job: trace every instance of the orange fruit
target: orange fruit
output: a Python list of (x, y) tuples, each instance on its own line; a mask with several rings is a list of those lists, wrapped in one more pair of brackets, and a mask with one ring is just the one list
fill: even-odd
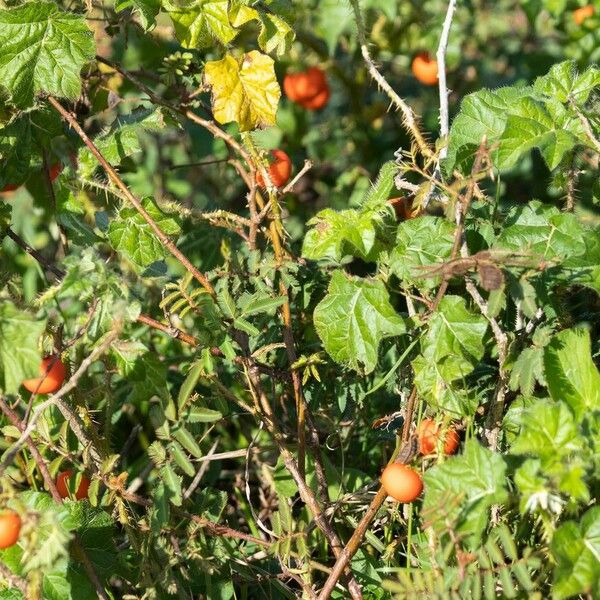
[(60, 388), (65, 378), (66, 372), (65, 366), (57, 355), (52, 355), (43, 359), (39, 369), (40, 377), (31, 379), (24, 380), (22, 384), (28, 391), (38, 394), (46, 394), (55, 392)]
[(328, 87), (312, 98), (307, 100), (301, 101), (300, 104), (305, 108), (312, 110), (319, 110), (325, 107), (329, 101), (330, 95), (330, 91)]
[(18, 540), (21, 528), (21, 518), (15, 511), (9, 510), (5, 510), (0, 513), (0, 549), (4, 549), (13, 546)]
[(592, 5), (588, 5), (577, 9), (573, 11), (573, 18), (576, 24), (580, 25), (588, 18), (594, 15), (595, 10)]
[(289, 99), (311, 110), (317, 110), (323, 108), (327, 103), (330, 96), (330, 92), (326, 76), (324, 71), (318, 67), (311, 67), (305, 71), (296, 73), (285, 74), (283, 84), (283, 88), (286, 95)]
[(414, 57), (411, 68), (414, 75), (417, 80), (426, 85), (436, 85), (438, 81), (438, 68), (437, 61), (427, 52), (420, 52)]
[(380, 479), (382, 485), (388, 495), (400, 502), (407, 503), (414, 501), (421, 493), (423, 489), (423, 482), (421, 476), (413, 469), (403, 464), (397, 463), (392, 463), (385, 468)]
[[(62, 499), (69, 497), (68, 481), (73, 475), (73, 470), (67, 470), (62, 472), (57, 476), (56, 483), (57, 490)], [(90, 480), (84, 475), (82, 474), (78, 488), (75, 494), (76, 500), (81, 500), (87, 497), (90, 484)]]
[[(290, 157), (282, 150), (276, 149), (271, 151), (271, 155), (274, 159), (269, 166), (269, 175), (272, 182), (276, 187), (282, 187), (289, 179), (291, 174), (292, 166)], [(260, 172), (257, 172), (256, 177), (257, 184), (262, 188), (266, 187), (265, 182)]]
[[(427, 455), (437, 452), (438, 446), (438, 441), (443, 432), (441, 430), (439, 424), (432, 419), (425, 419), (418, 425), (417, 432), (419, 442), (420, 454)], [(445, 435), (443, 445), (443, 452), (447, 455), (454, 454), (458, 447), (460, 440), (458, 434), (453, 428), (450, 427), (445, 430)]]

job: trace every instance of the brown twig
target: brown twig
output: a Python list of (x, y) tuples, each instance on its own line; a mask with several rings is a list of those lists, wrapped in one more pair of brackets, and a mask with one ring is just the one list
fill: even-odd
[[(52, 179), (50, 175), (50, 166), (48, 162), (48, 156), (47, 152), (44, 148), (42, 152), (43, 166), (43, 177), (49, 196), (53, 212), (56, 212), (57, 206), (56, 196)], [(63, 255), (66, 255), (68, 251), (68, 240), (64, 228), (61, 224), (58, 224), (60, 246)]]
[[(382, 485), (376, 493), (365, 514), (356, 527), (351, 537), (337, 559), (331, 573), (328, 577), (318, 597), (318, 600), (327, 600), (335, 588), (338, 580), (360, 546), (369, 526), (376, 515), (387, 496), (387, 494)], [(397, 440), (396, 447), (388, 464), (394, 463), (400, 452), (400, 440)]]
[(193, 336), (171, 326), (165, 325), (147, 315), (142, 314), (138, 316), (137, 321), (159, 331), (167, 334), (171, 337), (192, 346), (198, 346), (198, 340)]
[(32, 257), (47, 270), (60, 279), (65, 276), (65, 272), (56, 267), (36, 250), (32, 247), (10, 228), (6, 229), (6, 235), (18, 245), (23, 250)]
[(128, 201), (132, 204), (150, 227), (166, 249), (186, 268), (211, 296), (215, 295), (214, 288), (207, 278), (197, 269), (160, 228), (143, 206), (141, 202), (129, 189), (114, 169), (106, 160), (79, 124), (73, 114), (69, 112), (52, 96), (48, 96), (48, 101), (69, 125), (79, 136), (104, 169), (109, 177), (120, 190)]

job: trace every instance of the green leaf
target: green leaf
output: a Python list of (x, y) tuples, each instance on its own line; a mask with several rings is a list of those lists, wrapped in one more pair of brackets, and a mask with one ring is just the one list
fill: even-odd
[(237, 317), (233, 322), (233, 327), (248, 334), (250, 336), (255, 337), (260, 334), (260, 330), (258, 329), (248, 321), (241, 317)]
[(454, 241), (455, 225), (440, 217), (424, 216), (405, 221), (398, 227), (396, 243), (390, 257), (390, 269), (406, 285), (415, 285), (422, 289), (432, 289), (439, 285), (440, 277), (424, 277), (424, 270), (420, 268), (443, 262), (450, 258)]
[(23, 502), (28, 510), (38, 514), (35, 525), (36, 541), (36, 553), (24, 555), (23, 560), (23, 568), (25, 572), (37, 569), (49, 569), (61, 559), (68, 556), (71, 531), (76, 527), (76, 523), (71, 517), (66, 504), (58, 505), (47, 493), (28, 491), (19, 495), (19, 500)]
[(272, 471), (273, 485), (278, 495), (287, 498), (291, 498), (298, 492), (298, 488), (294, 480), (280, 457)]
[(521, 254), (528, 253), (535, 258), (551, 259), (582, 255), (586, 250), (586, 244), (583, 229), (573, 214), (560, 212), (556, 207), (543, 204), (538, 201), (532, 201), (528, 205), (514, 207), (508, 214), (505, 222), (506, 226), (498, 237), (494, 248), (507, 249)]
[(381, 248), (376, 236), (381, 225), (381, 217), (375, 213), (358, 211), (353, 209), (338, 211), (330, 209), (325, 209), (312, 218), (307, 224), (312, 227), (305, 236), (302, 251), (302, 257), (312, 260), (330, 259), (339, 263), (346, 254), (368, 260), (374, 259)]
[(155, 25), (157, 16), (160, 10), (160, 0), (116, 0), (115, 5), (116, 12), (120, 12), (129, 8), (138, 14), (142, 26), (145, 31), (147, 31)]
[(434, 466), (427, 470), (424, 477), (425, 485), (424, 511), (434, 511), (443, 505), (446, 518), (436, 522), (441, 532), (447, 531), (447, 522), (456, 522), (458, 532), (479, 538), (489, 522), (489, 509), (494, 504), (503, 504), (508, 498), (505, 474), (506, 466), (501, 455), (494, 453), (480, 445), (475, 439), (466, 441), (463, 454), (451, 457), (443, 463)]
[(184, 452), (180, 444), (174, 441), (173, 440), (169, 446), (169, 449), (177, 465), (184, 473), (190, 477), (193, 477), (195, 474), (195, 470), (191, 462), (187, 456)]
[(534, 89), (539, 93), (557, 100), (562, 103), (568, 103), (570, 99), (574, 100), (577, 104), (582, 105), (587, 101), (591, 93), (595, 88), (600, 87), (600, 71), (595, 65), (590, 67), (581, 74), (578, 73), (575, 61), (566, 61), (561, 63), (553, 65), (549, 72), (545, 75), (536, 79), (534, 85)]
[(231, 122), (237, 122), (242, 132), (261, 127), (275, 125), (277, 108), (281, 92), (275, 75), (273, 59), (257, 51), (250, 51), (238, 60), (228, 54), (221, 60), (207, 62), (204, 70), (206, 83), (211, 86), (213, 97), (213, 113), (217, 121), (223, 124)]
[(336, 0), (320, 0), (318, 10), (315, 15), (316, 19), (315, 26), (315, 33), (326, 42), (330, 55), (333, 55), (335, 49), (340, 35), (350, 27), (353, 21), (353, 14), (349, 3)]
[(195, 48), (200, 49), (210, 47), (215, 40), (225, 45), (232, 41), (237, 35), (236, 29), (231, 25), (228, 12), (229, 4), (228, 0), (192, 0), (191, 2), (183, 0), (162, 0), (163, 9), (168, 11), (174, 25), (177, 37), (184, 48)]
[(41, 148), (50, 146), (51, 140), (62, 133), (62, 127), (60, 118), (56, 112), (46, 107), (38, 110), (22, 114), (0, 130), (0, 189), (8, 184), (19, 185), (24, 183), (30, 173), (30, 166), (32, 162), (38, 155)]
[(203, 456), (203, 452), (195, 440), (193, 436), (184, 426), (180, 425), (177, 429), (172, 432), (175, 439), (191, 454), (195, 457), (199, 458)]
[(182, 490), (181, 486), (182, 480), (175, 472), (169, 464), (165, 464), (159, 471), (160, 475), (165, 487), (165, 494), (170, 502), (175, 506), (181, 506), (182, 502)]
[(586, 512), (579, 523), (572, 521), (565, 522), (555, 533), (551, 543), (551, 549), (557, 564), (554, 573), (553, 598), (559, 599), (568, 598), (580, 594), (587, 595), (598, 586), (600, 575), (600, 507), (594, 507)]
[(370, 210), (379, 211), (383, 209), (387, 206), (387, 201), (393, 189), (395, 189), (394, 182), (394, 177), (398, 172), (398, 167), (394, 161), (389, 161), (384, 163), (379, 172), (375, 182), (368, 191), (361, 203), (362, 208)]
[(153, 508), (150, 514), (150, 521), (153, 532), (160, 532), (162, 528), (166, 525), (169, 519), (170, 510), (169, 501), (169, 493), (165, 485), (161, 480), (153, 488), (152, 492), (153, 502)]
[[(108, 130), (95, 138), (94, 142), (100, 152), (111, 165), (118, 165), (126, 158), (142, 150), (141, 139), (146, 132), (157, 132), (164, 129), (168, 120), (162, 108), (139, 108), (126, 115), (120, 116), (114, 121)], [(78, 157), (79, 171), (85, 176), (91, 176), (99, 164), (97, 160), (87, 147), (81, 147)]]
[(510, 453), (520, 455), (531, 455), (540, 459), (543, 464), (550, 464), (564, 456), (573, 454), (583, 449), (583, 440), (580, 436), (573, 415), (565, 403), (546, 400), (540, 400), (526, 408), (521, 418), (522, 422), (520, 433), (511, 445)]
[(531, 88), (506, 87), (493, 91), (483, 89), (467, 96), (462, 101), (459, 113), (453, 121), (449, 136), (448, 155), (444, 167), (447, 172), (451, 173), (457, 161), (459, 152), (466, 148), (471, 150), (471, 155), (479, 146), (485, 136), (489, 145), (499, 139), (505, 127), (508, 113), (511, 106), (521, 98), (531, 94)]
[(437, 410), (449, 413), (455, 418), (472, 416), (475, 412), (479, 403), (477, 395), (468, 389), (463, 389), (461, 381), (450, 381), (446, 379), (442, 371), (443, 365), (439, 365), (419, 354), (411, 363), (415, 374), (414, 381), (420, 397)]
[(221, 412), (204, 407), (195, 406), (190, 409), (188, 414), (187, 419), (190, 423), (210, 423), (218, 421), (224, 417)]
[(81, 94), (81, 83), (80, 72), (85, 63), (92, 60), (95, 55), (95, 46), (92, 34), (86, 24), (84, 17), (60, 10), (54, 2), (29, 2), (12, 9), (0, 10), (0, 83), (10, 91), (14, 103), (21, 107), (32, 106), (35, 94), (46, 93), (75, 100)]
[(178, 408), (181, 410), (188, 400), (193, 392), (203, 372), (203, 364), (198, 360), (189, 371), (187, 376), (179, 390), (178, 399)]
[(326, 350), (336, 362), (347, 365), (358, 372), (371, 373), (376, 365), (379, 344), (383, 338), (402, 334), (406, 331), (403, 319), (398, 315), (390, 304), (387, 290), (382, 282), (347, 276), (344, 272), (337, 270), (333, 275), (327, 294), (314, 310), (314, 324)]
[(567, 403), (578, 421), (584, 416), (586, 412), (600, 409), (600, 374), (591, 357), (591, 343), (589, 331), (584, 329), (568, 329), (554, 336), (545, 350), (544, 361), (546, 378), (550, 394), (555, 400)]
[(564, 118), (559, 120), (554, 117), (542, 103), (530, 98), (524, 97), (511, 106), (505, 129), (500, 137), (497, 162), (499, 168), (506, 169), (514, 166), (521, 157), (535, 147), (539, 149), (549, 168), (554, 169), (559, 165), (565, 153), (573, 149), (581, 140), (570, 129)]
[[(146, 267), (154, 262), (165, 258), (170, 255), (161, 242), (156, 236), (150, 227), (136, 209), (127, 206), (120, 210), (117, 218), (111, 221), (108, 230), (108, 237), (114, 249), (140, 268)], [(179, 234), (180, 228), (178, 220), (175, 216), (163, 213), (151, 198), (143, 198), (142, 205), (163, 232), (167, 235), (173, 236)]]
[(431, 316), (427, 332), (421, 339), (421, 351), (426, 361), (430, 361), (438, 366), (441, 376), (447, 381), (453, 381), (462, 378), (471, 372), (484, 355), (484, 339), (488, 326), (487, 320), (481, 315), (473, 313), (467, 309), (465, 300), (461, 297), (446, 295), (440, 303), (436, 312)]
[(12, 303), (4, 301), (0, 304), (0, 388), (4, 393), (11, 394), (16, 393), (23, 380), (38, 376), (41, 359), (39, 344), (40, 338), (46, 327), (46, 321), (39, 319), (28, 313), (17, 309)]
[(530, 395), (533, 391), (536, 383), (545, 384), (543, 365), (543, 361), (544, 353), (543, 348), (531, 347), (523, 350), (513, 364), (511, 371), (509, 383), (510, 389), (514, 391), (520, 390), (526, 396)]
[(248, 316), (266, 313), (271, 314), (286, 302), (287, 298), (284, 296), (275, 297), (267, 296), (261, 293), (256, 293), (251, 296), (247, 296), (240, 299), (238, 305), (241, 311), (241, 316)]
[(70, 502), (66, 504), (72, 518), (76, 523), (76, 529), (81, 543), (101, 580), (105, 581), (113, 575), (117, 564), (117, 556), (115, 542), (115, 537), (117, 533), (110, 515), (102, 509), (93, 507), (87, 502)]
[(274, 52), (279, 56), (289, 52), (295, 38), (295, 34), (287, 22), (277, 15), (270, 13), (260, 13), (260, 17), (261, 26), (258, 41), (260, 47), (263, 52), (268, 53)]

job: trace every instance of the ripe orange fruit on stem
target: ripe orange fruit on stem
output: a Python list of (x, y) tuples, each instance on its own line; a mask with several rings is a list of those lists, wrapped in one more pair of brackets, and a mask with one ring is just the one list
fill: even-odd
[[(271, 155), (274, 159), (269, 166), (269, 175), (272, 183), (277, 187), (282, 187), (290, 178), (292, 167), (291, 159), (283, 150), (277, 149), (271, 151)], [(257, 184), (264, 189), (266, 186), (264, 179), (261, 173), (257, 171), (256, 178)]]
[[(417, 432), (419, 443), (419, 447), (421, 454), (426, 455), (437, 453), (439, 440), (443, 432), (438, 423), (431, 419), (425, 419), (418, 425)], [(460, 440), (458, 434), (453, 428), (449, 427), (445, 430), (445, 436), (443, 442), (443, 452), (447, 455), (454, 454), (458, 447)]]
[(65, 378), (66, 370), (58, 355), (52, 355), (43, 359), (39, 369), (40, 377), (31, 379), (24, 380), (22, 384), (29, 392), (40, 394), (46, 394), (55, 392), (60, 388)]
[(580, 25), (588, 18), (594, 15), (595, 10), (592, 5), (588, 5), (577, 9), (573, 11), (573, 18), (576, 24)]
[(428, 52), (419, 52), (413, 59), (411, 68), (414, 75), (417, 80), (426, 85), (436, 85), (438, 81), (438, 65), (436, 59), (432, 57)]
[(284, 92), (289, 99), (297, 103), (310, 110), (318, 110), (324, 107), (328, 102), (330, 95), (329, 85), (324, 71), (318, 67), (311, 67), (305, 71), (296, 73), (285, 74), (283, 84)]
[[(62, 472), (57, 476), (56, 483), (57, 490), (62, 499), (69, 497), (68, 480), (74, 476), (72, 470), (67, 470)], [(75, 494), (76, 500), (81, 500), (87, 497), (90, 484), (90, 480), (84, 475), (82, 474), (78, 488)]]
[(421, 493), (423, 489), (423, 482), (421, 476), (413, 469), (403, 464), (397, 463), (392, 463), (385, 468), (380, 479), (382, 485), (388, 495), (400, 502), (407, 503), (414, 501)]
[(0, 549), (4, 549), (13, 546), (18, 540), (21, 528), (21, 518), (14, 510), (5, 510), (0, 513)]

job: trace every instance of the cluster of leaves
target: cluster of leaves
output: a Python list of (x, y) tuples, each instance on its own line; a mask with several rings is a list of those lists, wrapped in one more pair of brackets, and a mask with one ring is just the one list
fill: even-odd
[[(93, 3), (27, 2), (0, 9), (0, 188), (20, 186), (19, 191), (0, 194), (0, 397), (3, 452), (13, 447), (28, 419), (37, 418), (31, 441), (0, 469), (0, 503), (20, 512), (24, 524), (18, 545), (0, 552), (0, 598), (295, 598), (321, 588), (335, 554), (324, 521), (330, 520), (345, 543), (371, 500), (370, 489), (392, 451), (399, 425), (410, 433), (424, 415), (454, 422), (465, 440), (456, 456), (414, 459), (425, 481), (424, 498), (400, 511), (390, 502), (382, 507), (349, 565), (366, 598), (600, 595), (599, 541), (600, 374), (596, 366), (600, 312), (599, 69), (600, 8), (580, 26), (570, 16), (577, 3), (560, 0), (473, 2), (456, 10), (447, 55), (452, 121), (451, 132), (423, 157), (386, 98), (370, 81), (356, 37), (358, 1), (127, 0), (100, 7)], [(390, 83), (421, 114), (424, 129), (437, 132), (437, 89), (421, 89), (408, 73), (413, 52), (437, 47), (447, 2), (361, 1), (373, 52)], [(281, 76), (315, 63), (327, 71), (333, 93), (327, 109), (312, 115), (280, 96)], [(78, 385), (38, 415), (41, 399), (24, 396), (20, 382), (36, 375), (42, 354), (59, 351)], [(314, 163), (288, 195), (257, 192), (253, 177), (274, 147), (284, 147), (297, 166), (307, 157)], [(56, 503), (47, 482), (66, 466), (90, 474), (89, 500)], [(390, 201), (399, 187), (412, 189), (415, 218), (399, 219)], [(349, 597), (342, 578), (332, 597)], [(63, 169), (53, 182), (48, 169), (58, 163)], [(407, 407), (415, 389), (416, 413)]]

